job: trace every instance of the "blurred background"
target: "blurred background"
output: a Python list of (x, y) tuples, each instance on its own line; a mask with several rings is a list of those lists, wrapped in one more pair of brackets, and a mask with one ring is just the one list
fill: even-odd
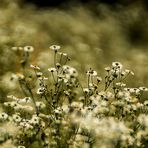
[(148, 19), (148, 0), (41, 0), (0, 0), (0, 100), (2, 101), (7, 94), (18, 89), (10, 81), (11, 73), (19, 72), (19, 61), (14, 53), (10, 48), (14, 46), (22, 46), (31, 45), (35, 47), (35, 51), (32, 55), (31, 62), (40, 66), (46, 69), (52, 65), (52, 53), (48, 47), (53, 44), (57, 44), (61, 46), (63, 52), (67, 52), (73, 60), (69, 63), (76, 68), (80, 74), (81, 79), (83, 82), (85, 78), (84, 76), (87, 69), (91, 67), (97, 71), (102, 78), (105, 76), (104, 67), (110, 66), (113, 61), (119, 61), (123, 64), (125, 68), (132, 70), (135, 74), (135, 77), (130, 77), (127, 81), (129, 87), (135, 87), (144, 86), (148, 87)]

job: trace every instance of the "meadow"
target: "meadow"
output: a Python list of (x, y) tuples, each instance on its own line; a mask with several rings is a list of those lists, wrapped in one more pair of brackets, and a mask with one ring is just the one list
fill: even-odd
[(0, 7), (0, 81), (0, 147), (5, 148), (34, 148), (41, 147), (50, 148), (70, 148), (99, 148), (125, 148), (147, 148), (148, 132), (147, 97), (148, 95), (148, 45), (147, 41), (148, 37), (147, 20), (148, 12), (141, 3), (134, 3), (127, 7), (118, 6), (115, 10), (111, 7), (100, 3), (92, 9), (82, 5), (74, 5), (73, 7), (65, 9), (54, 8), (38, 9), (32, 5), (23, 5), (17, 0), (2, 0)]

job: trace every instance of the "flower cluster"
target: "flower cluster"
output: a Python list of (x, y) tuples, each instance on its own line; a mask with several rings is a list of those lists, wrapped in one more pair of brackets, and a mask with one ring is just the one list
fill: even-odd
[[(54, 55), (53, 66), (43, 70), (41, 66), (35, 65), (29, 63), (29, 56), (34, 49), (32, 46), (25, 46), (24, 48), (16, 47), (13, 50), (27, 53), (22, 57), (26, 64), (21, 63), (22, 71), (18, 74), (14, 75), (15, 81), (19, 84), (23, 97), (19, 97), (12, 95), (7, 96), (7, 101), (3, 103), (3, 110), (0, 114), (0, 129), (1, 133), (0, 138), (3, 145), (10, 143), (15, 147), (21, 148), (36, 147), (81, 147), (146, 147), (147, 143), (148, 119), (147, 110), (148, 112), (148, 104), (147, 100), (142, 100), (142, 94), (148, 91), (148, 88), (144, 87), (131, 88), (127, 87), (124, 81), (130, 74), (133, 75), (135, 74), (131, 71), (123, 68), (122, 64), (119, 62), (113, 62), (111, 67), (106, 67), (105, 70), (107, 73), (104, 79), (105, 83), (103, 88), (100, 84), (104, 80), (100, 77), (99, 77), (97, 72), (91, 68), (86, 72), (86, 83), (82, 84), (79, 79), (78, 71), (74, 68), (68, 65), (69, 57), (66, 53), (59, 52), (61, 46), (53, 45), (49, 48), (54, 51)], [(10, 130), (4, 130), (8, 125), (10, 126)]]

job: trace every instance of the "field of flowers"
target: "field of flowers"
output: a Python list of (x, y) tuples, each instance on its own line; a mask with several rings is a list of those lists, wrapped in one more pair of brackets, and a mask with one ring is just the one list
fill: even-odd
[(52, 8), (38, 10), (34, 5), (23, 5), (20, 0), (2, 0), (0, 7), (0, 81), (0, 148), (121, 148), (148, 148), (148, 84), (148, 45), (147, 41), (148, 37), (147, 20), (148, 13), (141, 3), (131, 5), (125, 8), (120, 7), (113, 11), (111, 7), (102, 4), (98, 4), (93, 11), (81, 5), (76, 5), (71, 8), (64, 9)]

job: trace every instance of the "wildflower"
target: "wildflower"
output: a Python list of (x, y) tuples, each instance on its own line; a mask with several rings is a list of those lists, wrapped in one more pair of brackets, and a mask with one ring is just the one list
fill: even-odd
[(48, 71), (53, 73), (53, 72), (57, 71), (56, 68), (49, 68)]
[(20, 122), (20, 127), (22, 127), (22, 128), (27, 130), (32, 129), (33, 129), (33, 126), (28, 123), (27, 121), (22, 121), (24, 122)]
[(129, 91), (130, 93), (134, 93), (135, 92), (134, 88), (130, 88)]
[(109, 72), (111, 69), (110, 67), (106, 67), (105, 69), (104, 67), (105, 71)]
[(83, 103), (82, 102), (78, 102), (74, 101), (71, 105), (71, 107), (76, 108), (82, 108), (83, 107)]
[(125, 68), (125, 73), (130, 73), (130, 70), (126, 69)]
[(7, 115), (4, 111), (3, 113), (0, 113), (0, 120), (3, 120), (4, 121), (8, 119), (8, 113)]
[(42, 109), (43, 108), (45, 108), (45, 104), (42, 102), (38, 102), (40, 101), (36, 102), (36, 106)]
[(12, 74), (11, 77), (10, 81), (11, 80), (13, 80), (17, 81), (18, 80), (18, 76), (16, 74)]
[(12, 47), (11, 49), (15, 51), (19, 50), (18, 49), (18, 47)]
[(138, 119), (137, 119), (140, 124), (145, 126), (148, 127), (148, 115), (144, 114), (140, 114), (138, 117)]
[(33, 107), (29, 105), (24, 105), (26, 106), (22, 106), (22, 109), (24, 112), (31, 113), (35, 110), (34, 109)]
[(10, 101), (10, 107), (14, 108), (15, 107), (19, 105), (16, 101), (12, 101), (11, 103)]
[(115, 84), (117, 85), (115, 86), (125, 87), (126, 85), (126, 84), (119, 82)]
[(25, 146), (19, 146), (16, 148), (25, 148)]
[(97, 77), (97, 81), (98, 83), (102, 81), (102, 78), (101, 77)]
[(17, 73), (16, 75), (19, 80), (24, 79), (24, 75), (20, 73)]
[(39, 124), (39, 117), (35, 115), (34, 114), (30, 122), (34, 125)]
[(7, 98), (9, 99), (13, 99), (14, 101), (18, 100), (18, 98), (12, 95), (8, 95)]
[(56, 63), (56, 67), (59, 69), (61, 66), (61, 64), (60, 63)]
[(112, 69), (111, 72), (112, 76), (116, 78), (117, 78), (120, 73), (120, 69)]
[(70, 75), (70, 76), (77, 77), (78, 75), (78, 73), (75, 68), (71, 67), (68, 71)]
[(37, 79), (42, 80), (48, 80), (48, 78), (46, 77), (40, 77)]
[(15, 106), (14, 105), (14, 110), (17, 111), (21, 111), (23, 107), (22, 105), (18, 104)]
[(66, 90), (65, 89), (64, 93), (66, 96), (70, 96), (70, 92)]
[(92, 70), (91, 67), (89, 71), (87, 71), (87, 75), (96, 76), (97, 76), (97, 72), (94, 70)]
[(122, 69), (122, 64), (119, 62), (113, 62), (112, 64), (113, 68)]
[(128, 74), (134, 75), (134, 72), (127, 69), (125, 69), (125, 73)]
[(67, 56), (67, 53), (63, 53), (63, 56)]
[(121, 76), (125, 76), (126, 74), (126, 72), (124, 70), (121, 74)]
[(32, 101), (33, 100), (29, 97), (24, 97), (26, 98), (20, 99), (19, 98), (18, 103), (31, 103)]
[(37, 94), (43, 94), (45, 92), (45, 88), (42, 87), (37, 90)]
[(61, 48), (59, 45), (53, 45), (49, 47), (51, 49), (56, 52)]
[(145, 100), (144, 103), (145, 106), (148, 106), (148, 100)]
[(18, 50), (22, 51), (23, 49), (23, 47), (18, 47)]
[(89, 89), (87, 88), (83, 88), (84, 93), (89, 93)]
[(36, 73), (37, 77), (40, 77), (44, 74), (42, 72), (38, 72)]
[(15, 47), (17, 46), (10, 48), (14, 51), (16, 51), (21, 50), (19, 51), (23, 50), (23, 47)]
[(62, 67), (64, 71), (66, 71), (70, 69), (70, 66), (66, 65), (63, 65)]
[(30, 67), (35, 70), (40, 70), (40, 67), (36, 66), (31, 64)]
[(60, 82), (64, 79), (64, 75), (59, 74), (58, 76), (57, 74), (58, 80)]
[(25, 46), (24, 49), (25, 52), (33, 52), (34, 50), (33, 46)]
[(4, 106), (9, 107), (11, 106), (11, 102), (4, 102)]
[(139, 94), (140, 93), (140, 89), (136, 88), (135, 89), (135, 94)]
[(26, 125), (27, 123), (23, 121), (24, 122), (20, 122), (20, 126), (22, 127), (26, 127)]
[(21, 122), (22, 118), (17, 114), (14, 114), (12, 117), (14, 122), (18, 123)]
[(144, 91), (148, 91), (148, 88), (144, 87), (139, 87), (139, 90)]

